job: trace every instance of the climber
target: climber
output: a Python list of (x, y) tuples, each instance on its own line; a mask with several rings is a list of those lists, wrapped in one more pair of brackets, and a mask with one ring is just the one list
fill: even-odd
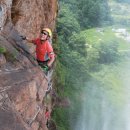
[(49, 41), (52, 37), (52, 33), (50, 29), (48, 28), (43, 28), (41, 31), (40, 37), (36, 39), (32, 40), (29, 39), (25, 37), (24, 36), (23, 40), (27, 40), (28, 42), (33, 43), (36, 45), (36, 57), (39, 65), (42, 67), (46, 74), (47, 74), (48, 70), (51, 68), (53, 63), (55, 59), (55, 55), (51, 44), (50, 45)]
[(45, 117), (46, 121), (46, 125), (48, 129), (49, 127), (49, 125), (50, 113), (48, 109), (48, 107), (46, 107)]

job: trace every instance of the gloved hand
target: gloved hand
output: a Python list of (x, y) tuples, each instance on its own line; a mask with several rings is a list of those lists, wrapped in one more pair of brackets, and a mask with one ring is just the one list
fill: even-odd
[(44, 65), (43, 69), (46, 71), (50, 70), (49, 69), (48, 65)]
[(26, 36), (19, 36), (23, 39), (21, 40), (26, 40)]

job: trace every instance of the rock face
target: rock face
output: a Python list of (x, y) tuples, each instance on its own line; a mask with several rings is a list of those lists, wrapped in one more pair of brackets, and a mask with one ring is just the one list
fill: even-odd
[(31, 38), (37, 37), (41, 28), (44, 27), (50, 27), (53, 31), (55, 27), (55, 23), (57, 12), (57, 0), (23, 0), (25, 1), (19, 0), (0, 0), (0, 59), (0, 130), (46, 130), (46, 122), (44, 114), (46, 106), (50, 106), (48, 107), (51, 108), (51, 101), (46, 101), (46, 91), (48, 88), (48, 80), (41, 68), (38, 65), (34, 57), (29, 53), (29, 49), (26, 45), (26, 43), (22, 41), (20, 35), (25, 35)]
[(12, 20), (15, 25), (16, 29), (22, 34), (25, 34), (29, 36), (27, 37), (32, 37), (37, 36), (41, 27), (48, 27), (52, 29), (53, 30), (55, 26), (55, 22), (57, 13), (57, 0), (23, 0), (25, 1), (19, 0), (13, 0), (12, 6), (11, 11), (12, 9)]

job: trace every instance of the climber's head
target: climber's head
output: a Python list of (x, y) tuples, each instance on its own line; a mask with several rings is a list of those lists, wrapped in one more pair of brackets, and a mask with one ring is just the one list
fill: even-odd
[(43, 28), (41, 31), (41, 40), (46, 40), (52, 38), (52, 31), (48, 28)]
[(49, 37), (51, 38), (52, 37), (52, 33), (51, 29), (47, 28), (44, 28), (41, 30), (47, 32)]

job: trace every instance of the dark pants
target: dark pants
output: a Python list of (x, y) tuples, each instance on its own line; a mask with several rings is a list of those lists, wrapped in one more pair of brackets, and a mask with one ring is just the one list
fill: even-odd
[(47, 74), (49, 70), (47, 63), (49, 60), (45, 61), (41, 61), (37, 60), (37, 61), (39, 65), (40, 67), (41, 65), (41, 67), (45, 73), (47, 76)]
[(48, 118), (46, 124), (47, 128), (49, 128), (49, 121)]
[(45, 61), (41, 61), (37, 60), (38, 64), (42, 67), (47, 66), (47, 62), (50, 60)]

